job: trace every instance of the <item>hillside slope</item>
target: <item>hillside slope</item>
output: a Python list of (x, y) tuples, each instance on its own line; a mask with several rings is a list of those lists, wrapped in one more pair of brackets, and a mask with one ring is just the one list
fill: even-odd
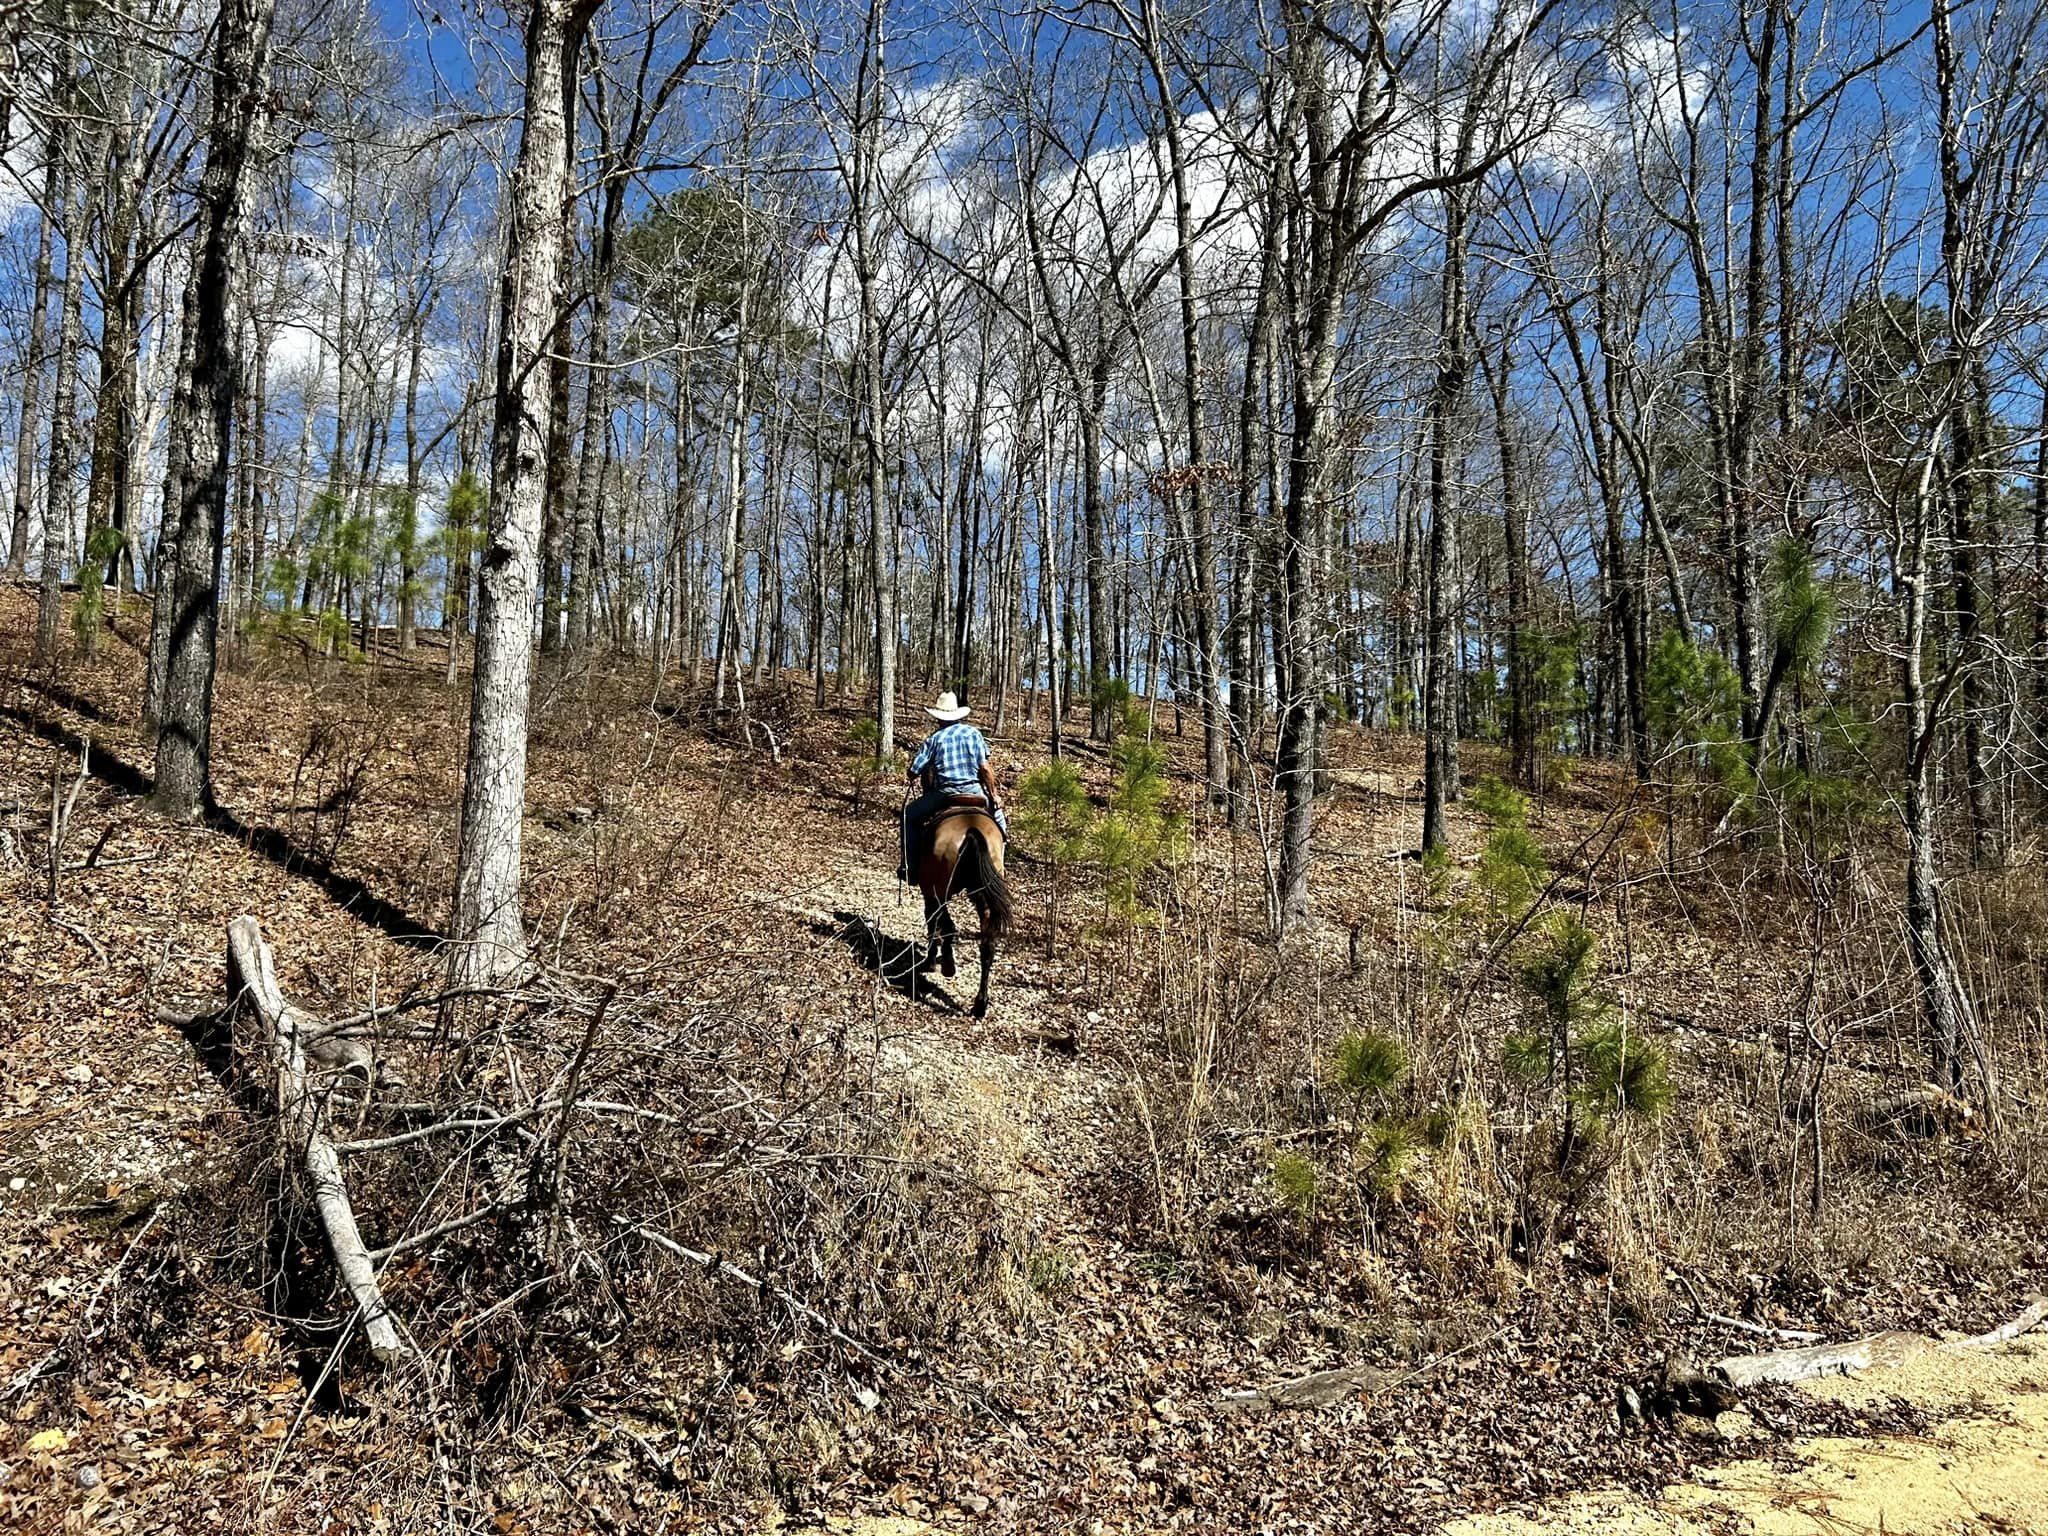
[[(1585, 1486), (1660, 1487), (1729, 1447), (1615, 1420), (1614, 1400), (1672, 1352), (1705, 1359), (1757, 1346), (1759, 1330), (1990, 1327), (2041, 1281), (2031, 1144), (1855, 1132), (1858, 1110), (1911, 1078), (1896, 1024), (1833, 1035), (1811, 1127), (1785, 1110), (1813, 1065), (1795, 1041), (1821, 975), (1857, 1004), (1772, 884), (1725, 862), (1677, 878), (1658, 848), (1656, 807), (1595, 764), (1529, 814), (1552, 871), (1547, 906), (1580, 911), (1602, 940), (1602, 987), (1669, 1059), (1671, 1103), (1654, 1122), (1617, 1126), (1596, 1170), (1545, 1194), (1546, 1100), (1501, 1073), (1501, 1041), (1539, 1017), (1515, 969), (1545, 914), (1516, 934), (1481, 889), (1486, 819), (1460, 807), (1449, 870), (1416, 865), (1418, 747), (1407, 739), (1344, 734), (1321, 828), (1317, 921), (1279, 954), (1264, 940), (1257, 842), (1197, 818), (1184, 864), (1147, 878), (1142, 915), (1115, 917), (1086, 872), (1053, 873), (1023, 845), (1011, 866), (1022, 916), (984, 1021), (964, 1013), (965, 988), (911, 988), (896, 963), (919, 938), (918, 905), (891, 878), (893, 806), (853, 794), (850, 702), (816, 710), (799, 678), (757, 697), (756, 745), (673, 683), (651, 703), (639, 671), (543, 678), (533, 728), (526, 918), (548, 970), (490, 1017), (510, 1063), (587, 1023), (598, 994), (604, 1093), (696, 1127), (675, 1142), (582, 1130), (583, 1206), (637, 1231), (662, 1210), (670, 1233), (765, 1283), (749, 1290), (599, 1234), (600, 1270), (518, 1294), (516, 1233), (488, 1223), (393, 1265), (386, 1284), (442, 1375), (379, 1374), (348, 1335), (316, 1231), (298, 1220), (273, 1133), (210, 1049), (158, 1015), (176, 1000), (220, 993), (225, 923), (245, 911), (263, 922), (288, 994), (332, 1016), (434, 993), (467, 695), (441, 687), (439, 652), (332, 665), (289, 640), (258, 648), (220, 679), (219, 814), (204, 828), (170, 825), (147, 808), (132, 611), (97, 658), (40, 678), (27, 667), (28, 600), (0, 592), (0, 805), (6, 805), (0, 1083), (0, 1510), (24, 1530), (80, 1518), (138, 1529), (655, 1529), (876, 1514), (1013, 1530), (1401, 1530)], [(468, 1161), (375, 1174), (359, 1199), (373, 1246), (494, 1175), (488, 1146)], [(1929, 1410), (1775, 1392), (1764, 1415), (1779, 1437), (1921, 1428)], [(448, 1095), (462, 1052), (425, 1008), (385, 1042), (409, 1094)], [(1369, 1106), (1332, 1086), (1337, 1043), (1364, 1030), (1398, 1040), (1403, 1069)], [(1338, 1367), (1373, 1371), (1328, 1407), (1246, 1413), (1228, 1395)], [(92, 744), (50, 906), (44, 827)], [(1184, 806), (1198, 742), (1174, 736), (1170, 707), (1157, 717)], [(996, 737), (1010, 773), (1041, 760), (1042, 743), (1013, 729)], [(1085, 744), (1074, 755), (1099, 802), (1111, 765)], [(1827, 1180), (1815, 1198), (1808, 1137), (1823, 1138)]]

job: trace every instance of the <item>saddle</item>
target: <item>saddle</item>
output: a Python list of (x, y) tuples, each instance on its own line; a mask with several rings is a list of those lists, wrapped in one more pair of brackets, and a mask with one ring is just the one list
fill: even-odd
[(912, 867), (923, 858), (933, 845), (939, 825), (951, 817), (968, 814), (991, 814), (987, 797), (979, 794), (967, 795), (949, 795), (935, 811), (912, 827), (910, 855)]

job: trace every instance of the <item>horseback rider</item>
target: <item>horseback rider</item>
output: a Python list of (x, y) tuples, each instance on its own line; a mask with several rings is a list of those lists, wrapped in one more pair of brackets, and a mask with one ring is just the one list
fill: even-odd
[(1008, 826), (998, 799), (988, 743), (977, 727), (964, 723), (971, 709), (960, 704), (954, 692), (945, 690), (925, 712), (941, 726), (929, 735), (909, 765), (908, 779), (922, 781), (924, 791), (905, 805), (902, 818), (898, 879), (909, 879), (912, 841), (926, 821), (952, 801), (982, 799), (1006, 839)]

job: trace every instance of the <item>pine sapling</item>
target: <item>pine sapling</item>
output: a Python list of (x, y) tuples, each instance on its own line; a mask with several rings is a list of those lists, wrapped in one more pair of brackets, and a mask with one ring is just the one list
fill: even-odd
[(1041, 851), (1049, 866), (1046, 942), (1048, 958), (1053, 954), (1061, 894), (1061, 878), (1064, 867), (1086, 857), (1090, 846), (1093, 811), (1078, 773), (1064, 760), (1053, 760), (1023, 775), (1012, 800), (1018, 831)]

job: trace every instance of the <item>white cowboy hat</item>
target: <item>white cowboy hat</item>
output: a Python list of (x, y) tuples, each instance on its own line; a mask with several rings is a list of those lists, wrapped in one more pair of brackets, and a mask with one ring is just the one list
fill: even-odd
[(960, 705), (954, 691), (945, 691), (940, 694), (935, 704), (926, 708), (926, 713), (933, 718), (942, 722), (951, 723), (965, 719), (971, 711), (968, 707)]

